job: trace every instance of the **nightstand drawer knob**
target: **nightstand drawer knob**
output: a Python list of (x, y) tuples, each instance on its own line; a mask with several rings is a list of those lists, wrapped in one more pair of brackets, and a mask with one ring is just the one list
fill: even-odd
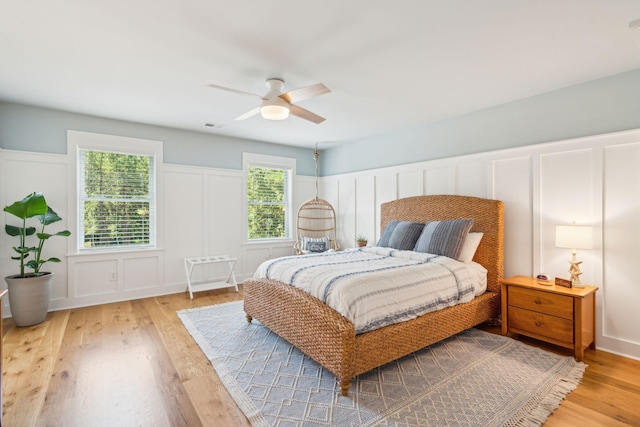
[(536, 321), (535, 324), (538, 328), (539, 327), (543, 324), (539, 321)]
[(535, 304), (540, 304), (543, 302), (539, 299), (537, 298), (534, 300)]

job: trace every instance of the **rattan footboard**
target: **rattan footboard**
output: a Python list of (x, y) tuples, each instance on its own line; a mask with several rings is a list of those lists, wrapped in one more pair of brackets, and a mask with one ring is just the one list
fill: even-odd
[(497, 316), (500, 309), (500, 294), (489, 291), (469, 302), (427, 314), (412, 320), (388, 326), (356, 336), (354, 325), (340, 314), (314, 297), (285, 283), (271, 280), (246, 280), (244, 284), (244, 309), (249, 322), (254, 317), (335, 375), (340, 384), (342, 395), (347, 395), (352, 379), (356, 376), (425, 347)]
[(458, 305), (429, 313), (412, 320), (388, 326), (356, 336), (356, 344), (355, 353), (356, 365), (353, 377), (385, 364), (484, 322), (497, 318), (500, 311), (500, 294), (493, 292), (487, 292), (468, 303)]
[(423, 222), (459, 218), (474, 218), (473, 230), (485, 233), (473, 259), (487, 268), (487, 292), (468, 303), (429, 313), (412, 320), (389, 326), (355, 336), (355, 326), (341, 315), (317, 299), (302, 291), (287, 284), (271, 280), (248, 280), (244, 282), (244, 306), (248, 321), (255, 318), (334, 374), (340, 383), (342, 394), (346, 396), (352, 379), (356, 376), (481, 323), (498, 317), (500, 313), (500, 281), (503, 276), (503, 245), (504, 223), (502, 201), (463, 196), (438, 195), (412, 197), (386, 203), (381, 206), (381, 222), (382, 228), (393, 219)]
[(244, 309), (248, 319), (255, 318), (334, 374), (341, 381), (353, 378), (355, 370), (355, 327), (350, 321), (316, 298), (288, 284), (271, 280), (248, 280), (243, 283)]

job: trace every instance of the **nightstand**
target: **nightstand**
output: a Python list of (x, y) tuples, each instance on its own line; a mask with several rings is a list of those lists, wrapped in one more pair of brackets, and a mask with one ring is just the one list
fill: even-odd
[(595, 350), (595, 294), (598, 288), (594, 286), (586, 286), (582, 288), (567, 288), (554, 285), (540, 285), (535, 278), (524, 276), (516, 276), (502, 280), (502, 334), (506, 336), (510, 332), (524, 335), (574, 350), (575, 358), (579, 361), (583, 360), (584, 350), (588, 347)]

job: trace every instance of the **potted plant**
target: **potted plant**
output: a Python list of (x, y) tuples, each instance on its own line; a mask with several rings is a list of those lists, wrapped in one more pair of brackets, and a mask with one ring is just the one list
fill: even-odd
[[(10, 307), (14, 322), (18, 326), (28, 326), (40, 323), (45, 319), (48, 311), (53, 273), (49, 272), (41, 272), (41, 267), (47, 262), (62, 262), (59, 258), (53, 257), (46, 259), (42, 258), (43, 247), (46, 240), (53, 236), (70, 236), (70, 232), (66, 230), (51, 234), (45, 232), (45, 227), (62, 219), (54, 211), (47, 203), (42, 193), (34, 192), (23, 199), (5, 207), (4, 211), (22, 220), (22, 224), (18, 226), (5, 224), (5, 232), (12, 237), (18, 237), (19, 243), (12, 248), (18, 255), (10, 257), (20, 263), (20, 273), (4, 278), (8, 286)], [(41, 225), (39, 232), (35, 227), (27, 226), (27, 219), (37, 217)], [(37, 239), (36, 245), (31, 247), (28, 237), (34, 235)], [(25, 271), (25, 267), (34, 270), (30, 272)], [(32, 252), (34, 257), (26, 261)]]
[(367, 237), (363, 235), (357, 235), (356, 240), (358, 247), (364, 247), (367, 245), (368, 241)]

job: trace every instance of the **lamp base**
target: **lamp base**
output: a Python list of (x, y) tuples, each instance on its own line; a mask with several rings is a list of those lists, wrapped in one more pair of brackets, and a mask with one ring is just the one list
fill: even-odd
[(568, 262), (570, 262), (570, 267), (569, 271), (571, 278), (572, 287), (577, 288), (583, 288), (586, 286), (580, 281), (580, 276), (582, 273), (580, 270), (580, 265), (583, 261), (578, 261), (576, 257), (576, 253), (575, 250), (572, 254), (572, 259)]

